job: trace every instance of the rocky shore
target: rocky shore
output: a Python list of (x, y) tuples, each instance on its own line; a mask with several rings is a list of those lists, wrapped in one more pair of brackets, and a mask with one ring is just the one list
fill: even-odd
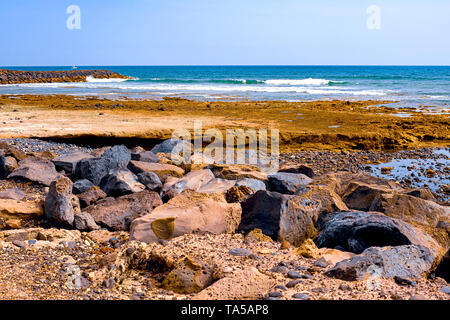
[[(28, 137), (58, 139), (80, 143), (103, 140), (102, 145), (120, 144), (119, 140), (132, 144), (139, 145), (151, 142), (148, 147), (171, 137), (174, 130), (181, 128), (193, 130), (194, 121), (202, 121), (203, 130), (213, 128), (224, 132), (228, 129), (277, 129), (280, 133), (280, 150), (287, 153), (307, 150), (360, 151), (395, 151), (428, 148), (450, 147), (450, 122), (448, 114), (437, 113), (433, 107), (424, 106), (418, 109), (394, 107), (390, 105), (393, 101), (342, 101), (338, 100), (293, 102), (277, 101), (218, 101), (214, 102), (198, 101), (176, 98), (165, 98), (160, 100), (136, 99), (128, 99), (120, 96), (108, 99), (94, 96), (38, 95), (0, 95), (0, 138)], [(411, 116), (405, 117), (405, 111)]]
[[(197, 163), (173, 164), (170, 154), (182, 141), (166, 140), (151, 148), (134, 147), (130, 149), (122, 145), (96, 148), (19, 138), (0, 140), (0, 298), (9, 299), (297, 299), (304, 300), (345, 299), (450, 299), (449, 248), (450, 207), (441, 197), (445, 194), (409, 184), (403, 180), (395, 181), (371, 174), (366, 166), (402, 157), (419, 159), (434, 156), (431, 149), (388, 154), (365, 151), (357, 153), (317, 151), (283, 153), (279, 172), (267, 175), (256, 166)], [(442, 167), (441, 180), (449, 173)]]
[(99, 79), (107, 79), (111, 78), (128, 79), (128, 77), (119, 74), (108, 70), (81, 70), (59, 71), (26, 71), (14, 70), (0, 69), (0, 84), (9, 84), (32, 83), (44, 83), (67, 82), (87, 82), (86, 77), (91, 77)]

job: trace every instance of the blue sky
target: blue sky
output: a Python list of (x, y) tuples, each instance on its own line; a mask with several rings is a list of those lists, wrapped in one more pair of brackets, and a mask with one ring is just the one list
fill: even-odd
[[(302, 65), (316, 64), (323, 65), (450, 65), (450, 0), (421, 1), (417, 0), (333, 0), (220, 0), (0, 0), (0, 65), (6, 66), (79, 65)], [(74, 4), (81, 8), (81, 30), (70, 30), (66, 27), (67, 7)], [(369, 16), (366, 11), (370, 5), (378, 5), (381, 10), (381, 30), (369, 30), (365, 24)]]

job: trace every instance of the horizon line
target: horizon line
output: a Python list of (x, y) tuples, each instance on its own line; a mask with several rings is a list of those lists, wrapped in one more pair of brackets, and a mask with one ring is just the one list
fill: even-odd
[(87, 64), (85, 65), (16, 65), (0, 66), (0, 68), (9, 68), (32, 67), (71, 67), (75, 66), (78, 67), (450, 67), (450, 65), (428, 64), (429, 65), (419, 64), (416, 65), (412, 64), (357, 64), (353, 65), (341, 64), (306, 64), (302, 65), (288, 64), (284, 65), (284, 64), (228, 64), (160, 64), (138, 65), (127, 65), (123, 64), (111, 65), (103, 65)]

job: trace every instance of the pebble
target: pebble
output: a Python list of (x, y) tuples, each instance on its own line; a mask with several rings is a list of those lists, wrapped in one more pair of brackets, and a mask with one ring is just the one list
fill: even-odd
[(111, 278), (107, 279), (106, 278), (103, 282), (103, 286), (108, 289), (112, 289), (115, 285), (115, 280)]
[(288, 288), (292, 288), (294, 287), (302, 281), (298, 279), (294, 280), (292, 280), (287, 283), (286, 286)]
[(280, 265), (273, 267), (271, 270), (271, 272), (275, 272), (285, 274), (290, 270), (285, 266), (281, 266)]
[(292, 279), (297, 279), (302, 278), (302, 275), (299, 273), (293, 270), (290, 270), (287, 274), (288, 277)]
[(228, 266), (223, 268), (223, 273), (230, 273), (234, 270), (230, 267)]
[(20, 248), (25, 248), (25, 246), (26, 246), (24, 242), (19, 240), (14, 240), (13, 239), (12, 244)]
[(402, 285), (409, 285), (414, 287), (418, 284), (414, 281), (403, 277), (397, 276), (395, 276), (394, 279), (397, 284)]
[(238, 249), (233, 249), (229, 250), (229, 254), (233, 255), (234, 256), (248, 256), (252, 254), (252, 252), (250, 250), (241, 248), (236, 248)]
[(304, 293), (296, 293), (292, 295), (292, 298), (300, 300), (310, 300), (310, 299), (309, 295), (308, 295)]
[(135, 252), (135, 248), (129, 247), (131, 248), (127, 248), (126, 250), (126, 254), (129, 255), (133, 254)]
[(283, 295), (283, 293), (278, 291), (273, 291), (268, 293), (269, 297), (282, 297)]
[(287, 290), (286, 286), (282, 285), (278, 285), (274, 287), (276, 288), (274, 289), (280, 289), (278, 290), (286, 291)]

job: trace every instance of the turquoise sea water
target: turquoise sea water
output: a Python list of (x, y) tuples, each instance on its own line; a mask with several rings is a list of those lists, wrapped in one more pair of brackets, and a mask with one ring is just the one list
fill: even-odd
[[(204, 100), (224, 99), (279, 100), (298, 101), (296, 100), (339, 99), (356, 100), (369, 99), (398, 100), (402, 106), (436, 106), (447, 110), (450, 103), (450, 66), (444, 66), (282, 66), (84, 66), (77, 69), (108, 69), (132, 77), (132, 80), (107, 79), (109, 80), (90, 79), (85, 83), (67, 83), (0, 85), (0, 94), (41, 94), (110, 95), (116, 95), (137, 98), (172, 96), (178, 96)], [(4, 67), (9, 69), (24, 70), (69, 70), (73, 67)]]

